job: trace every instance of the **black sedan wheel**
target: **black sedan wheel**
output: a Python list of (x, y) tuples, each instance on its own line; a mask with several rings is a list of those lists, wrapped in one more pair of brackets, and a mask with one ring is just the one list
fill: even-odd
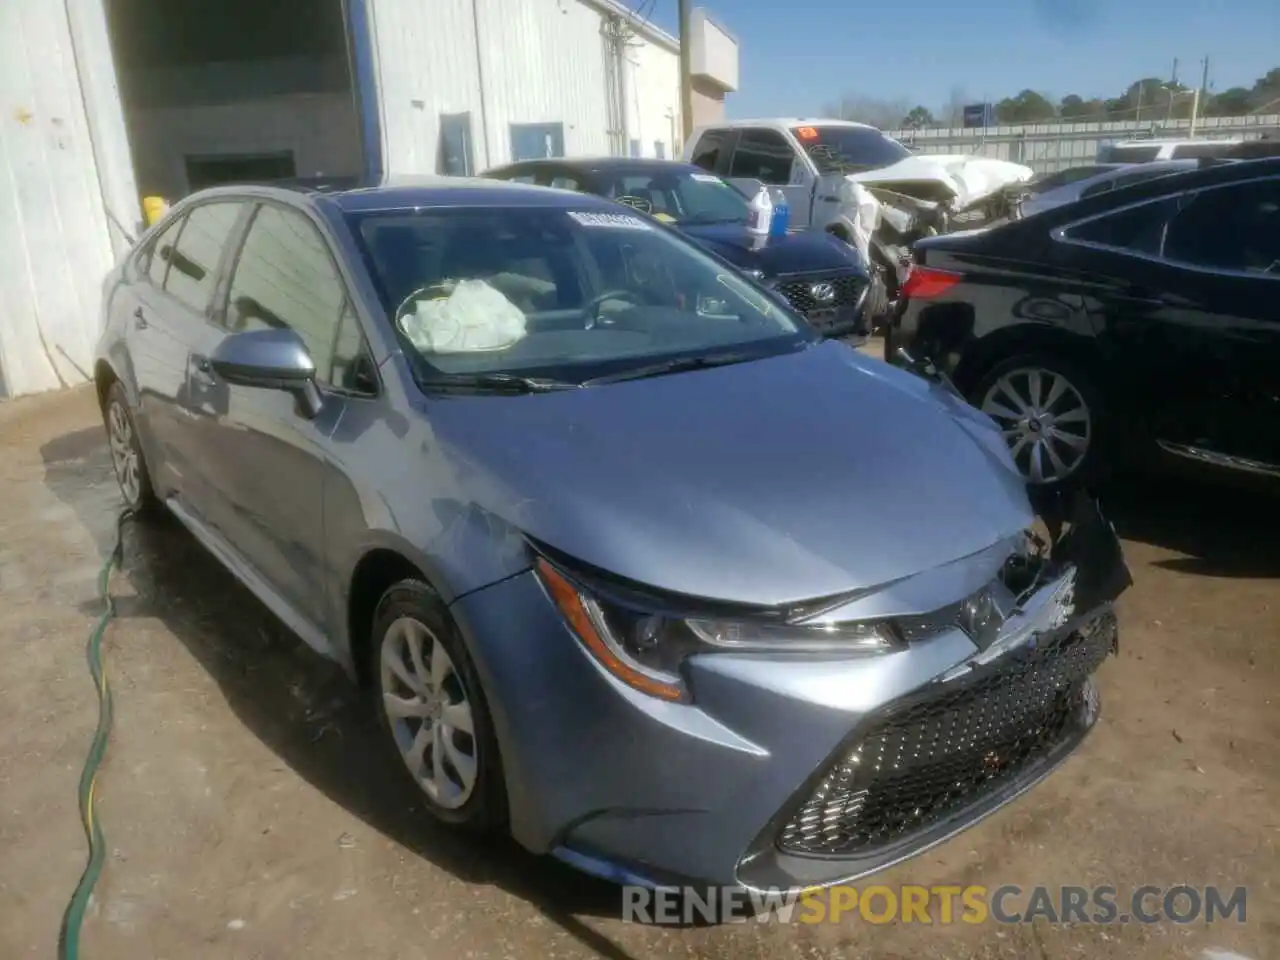
[(1015, 357), (999, 365), (988, 374), (975, 392), (975, 404), (998, 424), (1018, 467), (1031, 483), (1046, 485), (1057, 485), (1088, 477), (1093, 473), (1096, 457), (1096, 392), (1084, 373), (1071, 364), (1034, 356)]

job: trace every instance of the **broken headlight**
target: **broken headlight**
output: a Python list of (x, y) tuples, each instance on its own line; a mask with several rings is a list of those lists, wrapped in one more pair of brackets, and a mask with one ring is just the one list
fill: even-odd
[(735, 651), (876, 655), (900, 648), (902, 642), (888, 621), (858, 622), (810, 626), (760, 618), (717, 619), (662, 613), (600, 596), (541, 557), (535, 567), (537, 575), (573, 633), (591, 655), (613, 676), (634, 689), (659, 698), (678, 702), (688, 699), (680, 668), (686, 658), (694, 654)]

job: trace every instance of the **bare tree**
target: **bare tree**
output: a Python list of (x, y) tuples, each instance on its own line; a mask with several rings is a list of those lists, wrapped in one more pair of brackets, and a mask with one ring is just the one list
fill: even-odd
[(825, 114), (832, 118), (861, 122), (885, 130), (897, 129), (903, 118), (910, 110), (912, 106), (911, 101), (904, 99), (882, 99), (864, 96), (854, 93), (845, 93), (837, 103), (827, 105), (824, 110)]

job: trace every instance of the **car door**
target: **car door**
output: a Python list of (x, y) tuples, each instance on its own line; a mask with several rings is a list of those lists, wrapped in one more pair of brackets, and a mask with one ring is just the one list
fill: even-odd
[(769, 128), (742, 128), (739, 133), (729, 166), (728, 179), (752, 179), (781, 190), (787, 199), (790, 223), (797, 225), (808, 224), (812, 211), (814, 180), (807, 161), (801, 157), (790, 140), (779, 131)]
[(149, 264), (148, 283), (139, 286), (139, 303), (135, 311), (131, 349), (144, 365), (145, 371), (140, 377), (140, 405), (146, 426), (159, 450), (160, 487), (187, 504), (200, 498), (199, 488), (204, 482), (186, 396), (188, 367), (192, 350), (207, 329), (214, 291), (227, 244), (245, 205), (232, 199), (201, 203), (185, 213), (170, 242), (168, 229), (158, 238)]
[(319, 415), (310, 419), (300, 414), (294, 397), (285, 391), (230, 385), (208, 370), (208, 352), (193, 355), (190, 398), (193, 415), (201, 421), (202, 454), (210, 484), (202, 509), (209, 526), (289, 605), (305, 616), (323, 608), (323, 492), (330, 465), (326, 442), (348, 401), (367, 392), (376, 381), (360, 329), (328, 242), (308, 215), (290, 206), (265, 201), (254, 211), (229, 270), (219, 310), (220, 336), (254, 329), (290, 328), (301, 337), (313, 360), (324, 401)]
[(184, 382), (186, 361), (189, 348), (175, 319), (167, 309), (163, 290), (166, 272), (185, 218), (179, 214), (140, 250), (126, 274), (131, 281), (113, 303), (113, 311), (119, 313), (137, 390), (137, 420), (152, 479), (161, 496), (176, 492), (180, 488), (181, 469), (177, 462), (178, 452), (176, 440), (178, 417), (177, 407)]
[(1062, 230), (1074, 268), (1095, 279), (1089, 299), (1099, 339), (1110, 366), (1111, 406), (1168, 454), (1252, 472), (1280, 471), (1280, 248), (1280, 180), (1274, 178), (1219, 186), (1125, 207)]

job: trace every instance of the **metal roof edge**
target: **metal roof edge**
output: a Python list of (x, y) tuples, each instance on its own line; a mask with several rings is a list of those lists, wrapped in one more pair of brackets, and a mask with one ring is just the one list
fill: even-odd
[(617, 15), (625, 20), (647, 38), (667, 48), (671, 52), (679, 54), (680, 44), (678, 39), (650, 22), (640, 17), (629, 7), (618, 0), (580, 0), (578, 1), (606, 13)]

